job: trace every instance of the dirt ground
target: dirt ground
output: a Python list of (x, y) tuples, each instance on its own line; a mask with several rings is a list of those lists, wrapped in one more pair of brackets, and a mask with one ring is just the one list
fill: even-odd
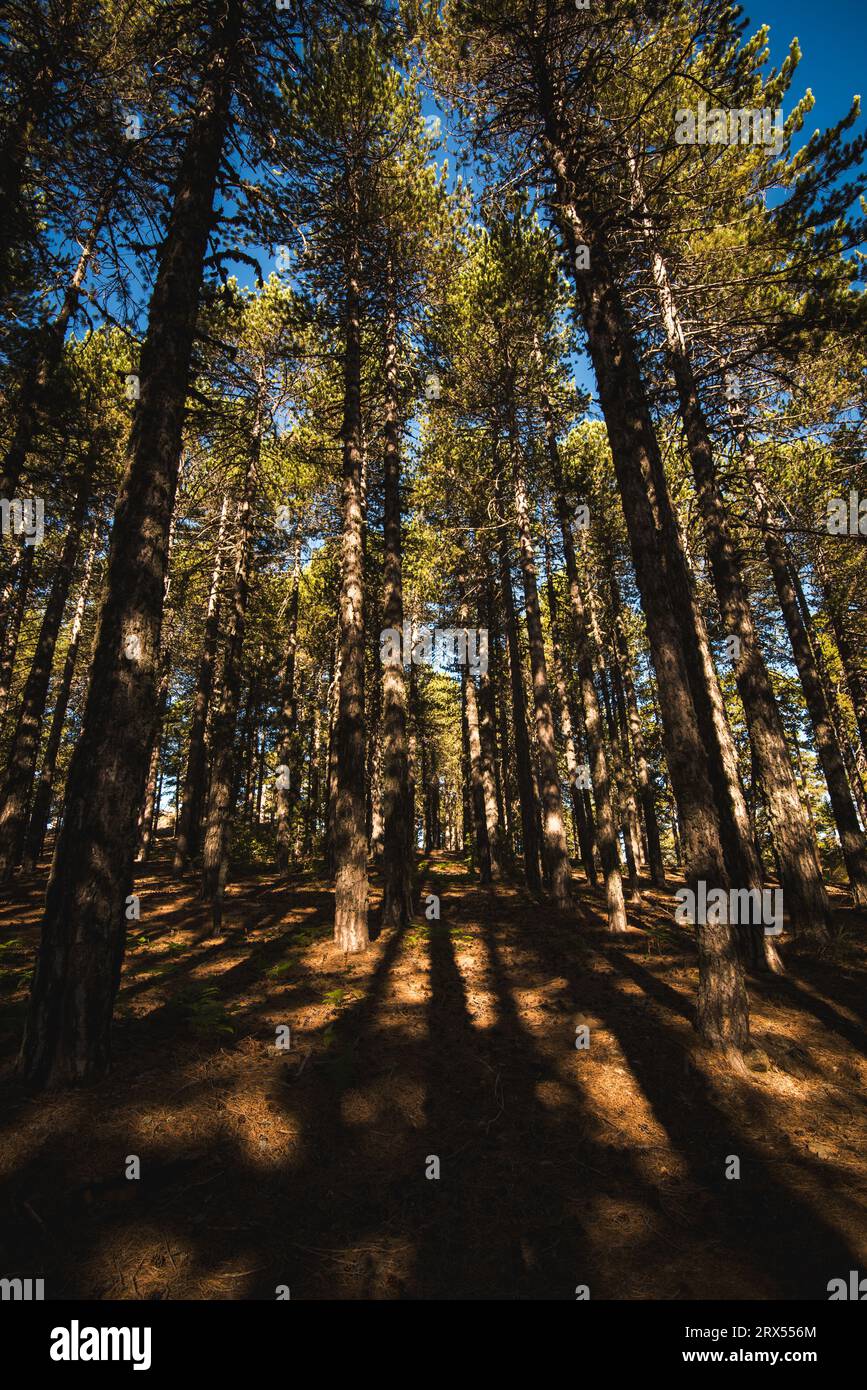
[[(138, 880), (142, 919), (132, 924), (117, 1013), (112, 1075), (97, 1087), (45, 1097), (28, 1097), (11, 1073), (26, 1001), (45, 873), (21, 880), (0, 909), (0, 1276), (46, 1277), (46, 1298), (273, 1299), (288, 1288), (293, 1299), (574, 1299), (581, 1284), (593, 1299), (827, 1299), (827, 1281), (867, 1267), (865, 1048), (867, 929), (836, 894), (842, 939), (823, 960), (806, 960), (783, 943), (786, 977), (751, 978), (755, 1070), (739, 1076), (699, 1046), (690, 1021), (696, 983), (695, 952), (687, 929), (674, 928), (671, 897), (644, 890), (623, 938), (606, 935), (603, 896), (580, 884), (574, 912), (561, 916), (510, 887), (481, 888), (458, 859), (442, 855), (421, 863), (417, 922), (402, 934), (382, 933), (363, 958), (343, 958), (331, 944), (331, 896), (321, 876), (239, 875), (229, 894), (222, 938), (212, 938), (192, 881), (179, 886), (159, 859)], [(441, 921), (423, 916), (428, 892), (441, 897)], [(125, 1176), (131, 1155), (140, 1158), (140, 1180)], [(574, 1046), (581, 1024), (589, 1028), (589, 1049)], [(277, 1049), (278, 1028), (289, 1028), (290, 1049)]]

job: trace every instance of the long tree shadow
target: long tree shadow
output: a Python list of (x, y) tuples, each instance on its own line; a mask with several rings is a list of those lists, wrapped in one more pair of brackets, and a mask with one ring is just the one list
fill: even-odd
[[(687, 1166), (690, 1183), (701, 1195), (695, 1221), (701, 1220), (702, 1239), (735, 1269), (741, 1269), (770, 1291), (763, 1296), (796, 1299), (823, 1297), (829, 1278), (858, 1265), (858, 1254), (837, 1228), (824, 1218), (819, 1209), (824, 1200), (839, 1196), (847, 1178), (819, 1162), (810, 1162), (792, 1149), (782, 1131), (771, 1137), (787, 1160), (785, 1173), (735, 1122), (730, 1110), (711, 1089), (707, 1076), (690, 1059), (692, 1041), (672, 1029), (671, 1018), (690, 1014), (684, 996), (629, 956), (628, 950), (602, 938), (596, 941), (596, 950), (622, 978), (634, 982), (653, 1004), (652, 1027), (632, 996), (625, 999), (615, 976), (594, 974), (592, 1002), (618, 1043), (655, 1116)], [(522, 937), (545, 969), (558, 969), (568, 980), (575, 1003), (587, 999), (587, 976), (579, 973), (562, 943), (565, 930), (534, 932), (523, 917), (520, 921)], [(730, 1155), (740, 1158), (740, 1180), (729, 1180), (724, 1176)], [(752, 1095), (753, 1111), (768, 1116), (757, 1088)]]

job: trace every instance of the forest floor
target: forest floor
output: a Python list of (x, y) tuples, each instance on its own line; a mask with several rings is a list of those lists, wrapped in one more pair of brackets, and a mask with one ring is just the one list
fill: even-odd
[[(596, 1299), (827, 1299), (827, 1281), (867, 1267), (867, 1032), (867, 923), (835, 892), (843, 940), (822, 960), (806, 960), (783, 945), (786, 976), (750, 979), (756, 1069), (739, 1076), (699, 1045), (690, 1023), (696, 983), (695, 951), (688, 929), (674, 927), (671, 896), (646, 890), (628, 912), (632, 930), (615, 939), (604, 931), (604, 897), (581, 883), (573, 913), (557, 914), (510, 886), (481, 887), (455, 857), (437, 855), (419, 866), (419, 919), (403, 933), (383, 932), (364, 956), (345, 959), (332, 944), (332, 896), (321, 876), (239, 873), (229, 892), (222, 938), (209, 937), (210, 916), (159, 858), (140, 875), (141, 921), (131, 923), (108, 1081), (76, 1092), (29, 1098), (12, 1074), (46, 873), (22, 879), (0, 909), (0, 1275), (45, 1276), (47, 1298), (273, 1299), (284, 1285), (294, 1298), (573, 1299), (580, 1284)], [(424, 894), (441, 896), (441, 921), (424, 919)], [(576, 1028), (589, 1025), (590, 1049), (576, 1050)], [(274, 1044), (281, 1024), (292, 1031), (288, 1052)], [(140, 1180), (125, 1177), (130, 1154), (141, 1160)], [(740, 1159), (740, 1179), (726, 1178), (732, 1155)]]

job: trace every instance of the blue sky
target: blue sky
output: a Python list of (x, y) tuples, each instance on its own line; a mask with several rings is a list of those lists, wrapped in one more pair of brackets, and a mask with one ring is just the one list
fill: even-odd
[(792, 96), (800, 96), (805, 88), (810, 87), (816, 99), (812, 122), (805, 132), (809, 136), (814, 128), (830, 125), (847, 111), (852, 96), (857, 92), (867, 101), (864, 77), (867, 60), (867, 0), (756, 0), (755, 4), (743, 4), (744, 11), (751, 21), (751, 31), (763, 22), (771, 26), (770, 41), (772, 61), (779, 66), (793, 36), (799, 39), (803, 55), (792, 90)]

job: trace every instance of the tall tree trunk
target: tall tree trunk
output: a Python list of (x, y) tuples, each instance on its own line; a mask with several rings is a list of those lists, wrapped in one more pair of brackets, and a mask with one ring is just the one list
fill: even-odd
[(339, 649), (335, 657), (334, 674), (328, 691), (328, 714), (329, 718), (327, 756), (325, 860), (329, 878), (334, 879), (336, 872), (335, 843), (335, 824), (338, 788), (338, 768), (337, 725), (339, 702), (340, 674)]
[(739, 653), (734, 664), (735, 678), (743, 706), (757, 772), (764, 792), (792, 930), (803, 937), (827, 940), (831, 908), (821, 876), (816, 847), (800, 797), (780, 715), (754, 623), (728, 516), (718, 483), (709, 429), (701, 404), (667, 266), (656, 241), (633, 158), (634, 192), (651, 261), (667, 343), (716, 593), (725, 630), (739, 640)]
[(605, 883), (609, 931), (625, 931), (627, 923), (616, 831), (600, 707), (593, 679), (593, 669), (586, 611), (580, 584), (569, 509), (565, 496), (561, 459), (551, 412), (546, 399), (545, 416), (547, 450), (561, 532), (572, 617), (577, 672), (589, 759), (589, 768), (596, 809), (596, 836)]
[(867, 905), (867, 841), (859, 823), (841, 751), (836, 737), (818, 668), (803, 619), (784, 541), (772, 522), (771, 502), (754, 456), (739, 402), (730, 402), (730, 410), (744, 468), (755, 498), (766, 552), (812, 725), (818, 754), (827, 786), (832, 810), (855, 903), (859, 906)]
[(492, 866), (485, 811), (485, 801), (482, 775), (477, 692), (472, 676), (463, 668), (462, 673), (462, 701), (466, 732), (470, 785), (470, 792), (476, 863), (481, 883), (490, 883), (492, 879)]
[(499, 544), (499, 560), (502, 600), (507, 640), (511, 689), (512, 721), (523, 849), (524, 876), (527, 887), (532, 893), (541, 893), (539, 826), (531, 760), (521, 656), (511, 576), (508, 543), (502, 532)]
[(35, 769), (39, 754), (42, 727), (56, 644), (78, 556), (82, 531), (90, 496), (92, 470), (95, 459), (93, 450), (85, 463), (58, 565), (53, 577), (29, 673), (24, 688), (16, 725), (7, 755), (6, 768), (0, 793), (0, 882), (7, 883), (22, 857)]
[(229, 501), (228, 494), (223, 495), (218, 533), (215, 547), (209, 595), (192, 710), (187, 760), (175, 844), (173, 866), (175, 873), (187, 874), (198, 851), (201, 815), (207, 769), (206, 730), (213, 692), (219, 630), (220, 592)]
[(585, 812), (583, 798), (583, 789), (580, 785), (579, 766), (571, 719), (568, 694), (564, 677), (559, 632), (558, 606), (551, 567), (549, 550), (546, 544), (546, 579), (553, 652), (553, 674), (559, 705), (561, 728), (565, 749), (574, 825), (579, 852), (588, 881), (593, 888), (597, 885), (597, 877), (593, 854), (593, 837)]
[(511, 448), (515, 504), (534, 702), (535, 724), (542, 812), (542, 853), (545, 875), (545, 887), (560, 908), (569, 906), (571, 880), (547, 669), (538, 592), (535, 556), (530, 526), (529, 506), (519, 444), (512, 421)]
[(168, 696), (169, 674), (169, 663), (164, 660), (164, 671), (160, 686), (158, 702), (158, 715), (149, 760), (144, 799), (139, 819), (139, 841), (136, 856), (136, 863), (144, 863), (148, 859), (156, 824), (159, 818), (161, 794), (161, 759), (163, 735), (163, 724)]
[(14, 669), (20, 631), (26, 609), (33, 572), (35, 547), (23, 543), (14, 575), (13, 583), (15, 594), (15, 600), (10, 620), (4, 632), (3, 656), (0, 665), (0, 719), (5, 718), (8, 708), (14, 674)]
[[(382, 664), (382, 745), (381, 762), (383, 834), (383, 891), (382, 926), (402, 927), (412, 919), (412, 871), (413, 846), (410, 833), (408, 756), (407, 749), (407, 697), (403, 662), (399, 652), (393, 651), (392, 658)], [(398, 412), (397, 325), (393, 269), (389, 261), (389, 301), (385, 353), (384, 480), (383, 626), (402, 634), (404, 617), (402, 581), (402, 534), (400, 487), (400, 425)]]
[(232, 69), (239, 47), (240, 10), (236, 0), (227, 0), (216, 23), (211, 49), (180, 163), (140, 361), (141, 393), (130, 438), (127, 470), (118, 503), (109, 556), (107, 588), (80, 739), (70, 767), (63, 820), (48, 889), (42, 935), (22, 1047), (20, 1069), (29, 1082), (41, 1086), (90, 1079), (105, 1073), (109, 1060), (111, 1019), (123, 959), (126, 927), (125, 902), (131, 886), (138, 810), (141, 803), (155, 718), (167, 544), (181, 449), (183, 420), (205, 255), (213, 218), (212, 206), (228, 120)]
[(79, 591), (63, 668), (56, 694), (49, 733), (26, 836), (22, 863), (25, 872), (32, 872), (42, 851), (50, 812), (53, 782), (80, 644), (81, 631), (89, 595), (99, 536), (98, 527), (94, 530)]
[(280, 701), (279, 732), (276, 753), (278, 769), (276, 788), (277, 831), (276, 836), (276, 861), (278, 870), (285, 873), (288, 869), (291, 851), (291, 824), (293, 793), (293, 775), (298, 759), (296, 741), (298, 714), (295, 683), (300, 575), (301, 538), (297, 535), (294, 546), (293, 573), (286, 623), (286, 641), (283, 666), (280, 677)]
[(225, 648), (221, 694), (211, 733), (211, 774), (202, 857), (202, 899), (212, 904), (214, 932), (221, 930), (223, 899), (229, 864), (229, 846), (238, 768), (236, 753), (236, 732), (241, 696), (243, 653), (249, 597), (253, 544), (254, 502), (260, 461), (266, 386), (264, 369), (260, 368), (253, 410), (253, 422), (242, 496), (238, 512), (232, 603)]
[(364, 505), (362, 491), (361, 396), (360, 249), (354, 243), (347, 256), (344, 319), (343, 524), (339, 624), (340, 676), (337, 727), (337, 796), (334, 825), (335, 875), (335, 944), (346, 953), (363, 951), (369, 945), (365, 777), (364, 644), (365, 634), (363, 557), (364, 535)]
[(491, 862), (492, 877), (496, 879), (501, 876), (503, 869), (503, 841), (500, 829), (500, 803), (497, 784), (497, 751), (493, 712), (493, 687), (488, 674), (480, 672), (478, 708), (481, 760), (481, 770), (487, 831)]
[[(672, 606), (668, 572), (652, 500), (661, 465), (634, 344), (612, 270), (598, 234), (590, 244), (589, 271), (574, 270), (574, 282), (607, 427), (664, 714), (663, 731), (668, 765), (684, 828), (690, 885), (694, 892), (699, 881), (727, 890), (731, 885), (714, 788), (690, 686), (689, 669), (682, 642), (679, 618)], [(749, 1009), (737, 936), (729, 923), (696, 923), (699, 960), (699, 990), (696, 1021), (700, 1036), (713, 1045), (738, 1049), (749, 1045)], [(569, 164), (562, 147), (553, 93), (547, 73), (541, 70), (539, 96), (549, 158), (556, 185), (558, 215), (573, 267), (579, 245), (588, 245), (589, 233), (578, 214)]]
[(514, 873), (512, 837), (512, 792), (509, 755), (508, 722), (505, 709), (505, 683), (500, 644), (501, 635), (495, 604), (494, 587), (490, 554), (485, 555), (485, 613), (488, 632), (489, 656), (489, 671), (481, 676), (480, 686), (481, 704), (481, 734), (484, 755), (489, 745), (493, 766), (499, 830), (496, 839), (498, 847), (497, 858), (509, 876)]
[(645, 753), (641, 722), (626, 633), (624, 628), (619, 586), (612, 567), (611, 589), (615, 636), (618, 644), (631, 741), (636, 764), (639, 793), (643, 813), (651, 881), (655, 887), (664, 888), (666, 880), (654, 794)]
[(867, 768), (867, 687), (862, 667), (856, 657), (850, 634), (847, 628), (845, 606), (824, 562), (820, 547), (816, 546), (816, 566), (826, 610), (843, 671), (847, 689), (852, 705), (860, 742), (860, 761), (862, 769)]
[(843, 759), (849, 785), (862, 827), (867, 827), (867, 796), (858, 771), (856, 756), (850, 741), (844, 713), (840, 705), (838, 689), (826, 662), (813, 617), (803, 587), (795, 560), (790, 551), (789, 556), (789, 571), (797, 597), (801, 615), (825, 695), (832, 726)]

